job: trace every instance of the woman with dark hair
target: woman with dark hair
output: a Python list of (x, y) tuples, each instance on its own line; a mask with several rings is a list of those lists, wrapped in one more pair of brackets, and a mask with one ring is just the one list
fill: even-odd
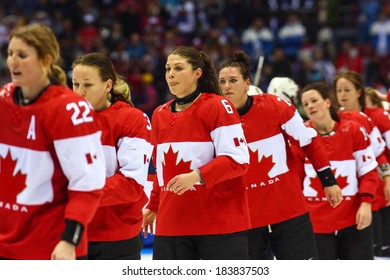
[(390, 167), (389, 163), (390, 159), (390, 122), (389, 113), (382, 108), (368, 108), (366, 105), (366, 88), (362, 78), (358, 73), (351, 71), (346, 71), (335, 77), (333, 86), (339, 106), (342, 106), (341, 117), (352, 112), (364, 113), (370, 120), (372, 128), (370, 135), (371, 144), (378, 162), (378, 170), (380, 177), (378, 183), (377, 191), (372, 205), (374, 225), (374, 244), (375, 256), (381, 257), (383, 256), (390, 257)]
[(313, 128), (319, 133), (322, 144), (330, 160), (343, 194), (343, 201), (338, 208), (333, 209), (323, 200), (324, 194), (318, 189), (311, 163), (305, 160), (304, 165), (305, 170), (304, 191), (309, 207), (310, 215), (314, 230), (319, 257), (326, 260), (335, 259), (362, 260), (373, 259), (373, 240), (371, 228), (372, 215), (371, 206), (377, 187), (377, 163), (366, 131), (358, 122), (339, 117), (337, 110), (331, 102), (330, 88), (322, 82), (316, 82), (303, 87), (301, 95), (301, 101), (304, 109), (309, 119), (305, 125)]
[(260, 94), (252, 97), (247, 94), (250, 84), (250, 59), (244, 52), (240, 51), (222, 63), (219, 73), (219, 82), (224, 96), (234, 104), (240, 116), (250, 153), (250, 166), (245, 176), (251, 221), (251, 228), (248, 232), (248, 248), (251, 259), (266, 259), (267, 247), (270, 246), (273, 253), (277, 259), (317, 259), (317, 254), (312, 227), (306, 203), (303, 195), (299, 173), (292, 151), (294, 149), (304, 150), (315, 166), (320, 183), (324, 189), (328, 203), (335, 208), (341, 201), (341, 193), (330, 168), (330, 163), (324, 155), (315, 130), (304, 126), (302, 119), (294, 106), (284, 99), (272, 94)]
[(174, 99), (156, 108), (152, 118), (152, 140), (155, 148), (153, 154), (157, 174), (149, 204), (145, 210), (144, 222), (145, 232), (153, 223), (157, 212), (155, 240), (153, 247), (153, 259), (248, 259), (246, 231), (250, 225), (244, 175), (248, 168), (249, 158), (247, 146), (238, 114), (233, 105), (220, 95), (220, 90), (215, 71), (210, 59), (206, 54), (191, 47), (179, 46), (168, 55), (165, 78)]
[(106, 180), (101, 201), (94, 217), (88, 229), (88, 259), (126, 259), (139, 260), (143, 242), (141, 233), (143, 216), (142, 210), (148, 200), (144, 188), (147, 178), (149, 163), (153, 147), (150, 142), (151, 130), (151, 125), (146, 114), (135, 108), (130, 98), (130, 92), (128, 84), (116, 73), (113, 64), (106, 55), (99, 53), (90, 53), (82, 56), (73, 62), (72, 82), (74, 91), (88, 100), (96, 111), (102, 134), (101, 139), (105, 156), (106, 168)]

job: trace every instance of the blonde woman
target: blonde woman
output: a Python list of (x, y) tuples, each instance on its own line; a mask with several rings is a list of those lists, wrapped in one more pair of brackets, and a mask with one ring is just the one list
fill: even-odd
[(94, 217), (88, 229), (88, 238), (89, 242), (88, 259), (129, 259), (136, 260), (141, 258), (140, 254), (143, 244), (141, 233), (143, 215), (142, 210), (148, 200), (144, 190), (148, 172), (149, 164), (153, 147), (150, 142), (151, 130), (151, 125), (146, 114), (135, 108), (130, 98), (130, 90), (128, 85), (115, 71), (113, 64), (106, 55), (99, 53), (90, 53), (82, 56), (73, 62), (72, 82), (74, 91), (88, 100), (96, 111), (102, 133), (102, 142), (106, 161), (106, 180), (101, 201)]
[(0, 210), (0, 258), (13, 259), (72, 259), (85, 257), (87, 253), (87, 240), (84, 231), (96, 211), (104, 182), (104, 157), (95, 113), (86, 100), (76, 94), (66, 86), (66, 77), (64, 71), (58, 66), (60, 48), (52, 30), (46, 26), (34, 24), (17, 28), (11, 32), (8, 50), (7, 65), (11, 73), (12, 83), (6, 85), (0, 89), (0, 118), (2, 122), (0, 137), (0, 200), (3, 206)]

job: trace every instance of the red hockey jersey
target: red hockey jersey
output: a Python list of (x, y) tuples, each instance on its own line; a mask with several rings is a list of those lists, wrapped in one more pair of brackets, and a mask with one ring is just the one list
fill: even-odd
[[(148, 208), (157, 211), (156, 226), (156, 235), (175, 236), (221, 234), (231, 233), (245, 230), (249, 228), (249, 212), (245, 189), (244, 174), (248, 168), (249, 158), (248, 150), (238, 113), (232, 104), (223, 97), (213, 94), (203, 93), (190, 107), (183, 111), (177, 112), (171, 112), (170, 107), (172, 101), (160, 106), (154, 111), (152, 119), (152, 141), (155, 147), (153, 155), (157, 172), (157, 180), (155, 181)], [(166, 184), (176, 175), (190, 172), (198, 168), (203, 178), (204, 184), (198, 183), (191, 189), (180, 196), (166, 189)]]
[[(15, 86), (9, 84), (0, 89), (0, 117), (1, 121), (0, 138), (0, 257), (15, 259), (49, 259), (65, 228), (65, 219), (72, 219), (86, 226), (91, 220), (97, 208), (105, 178), (104, 157), (94, 112), (86, 101), (66, 87), (54, 85), (49, 86), (34, 103), (26, 106), (16, 105), (14, 101)], [(86, 234), (85, 233), (77, 250), (78, 256), (87, 254)]]
[[(382, 137), (383, 135), (374, 121), (369, 116), (362, 112), (356, 111), (345, 111), (343, 110), (338, 112), (341, 119), (357, 121), (360, 125), (364, 127), (369, 135), (370, 143), (376, 157), (376, 160), (379, 165), (389, 162), (386, 153), (386, 143)], [(372, 210), (376, 211), (385, 206), (386, 203), (384, 195), (384, 182), (379, 173), (378, 174), (379, 178), (378, 183), (376, 194), (372, 203)]]
[[(380, 133), (383, 138), (386, 145), (385, 153), (388, 163), (390, 160), (390, 113), (382, 108), (365, 108), (364, 113), (371, 118), (378, 129)], [(381, 186), (378, 188), (377, 199), (378, 208), (386, 207), (387, 202), (385, 198), (384, 191), (384, 182), (385, 181), (381, 180)]]
[(379, 164), (383, 162), (387, 162), (387, 159), (385, 155), (386, 143), (382, 137), (381, 133), (376, 124), (368, 115), (362, 112), (354, 111), (348, 111), (342, 110), (338, 112), (341, 119), (348, 120), (352, 120), (358, 122), (362, 126), (363, 126), (369, 135), (371, 145), (375, 155)]
[[(375, 194), (378, 182), (378, 175), (376, 170), (377, 164), (374, 153), (370, 145), (368, 135), (364, 128), (357, 122), (348, 120), (342, 118), (339, 123), (336, 122), (333, 135), (325, 137), (320, 137), (323, 146), (331, 162), (332, 168), (339, 186), (342, 190), (343, 199), (342, 203), (335, 208), (331, 207), (327, 200), (324, 192), (310, 162), (305, 161), (304, 195), (306, 196), (309, 207), (310, 215), (315, 233), (330, 233), (356, 224), (356, 213), (362, 201), (370, 201)], [(311, 121), (307, 121), (307, 126), (312, 127)]]
[(150, 141), (151, 135), (151, 125), (146, 114), (139, 110), (122, 101), (117, 101), (110, 107), (102, 111), (97, 113), (97, 115), (102, 133), (102, 141), (106, 164), (106, 183), (103, 189), (103, 193), (99, 208), (96, 213), (94, 218), (88, 228), (88, 238), (90, 242), (97, 241), (115, 241), (128, 239), (134, 237), (140, 233), (142, 226), (142, 221), (143, 217), (142, 210), (148, 200), (143, 188), (147, 179), (149, 164), (153, 147)]
[(301, 181), (289, 141), (290, 138), (295, 145), (301, 146), (309, 158), (314, 162), (318, 171), (331, 165), (318, 145), (317, 134), (314, 129), (306, 127), (295, 107), (283, 99), (269, 94), (253, 95), (253, 102), (248, 112), (241, 116), (241, 120), (249, 149), (250, 157), (250, 167), (245, 176), (247, 192), (249, 202), (252, 228), (256, 228), (285, 221), (308, 212), (307, 206), (302, 191)]
[(390, 113), (387, 111), (381, 108), (365, 108), (364, 111), (365, 114), (372, 119), (374, 123), (379, 130), (380, 133), (385, 141), (386, 145), (386, 155), (389, 161), (390, 159)]

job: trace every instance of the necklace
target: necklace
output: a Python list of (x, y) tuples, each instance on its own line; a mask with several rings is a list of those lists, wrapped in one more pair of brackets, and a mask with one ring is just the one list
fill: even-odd
[(335, 128), (336, 122), (334, 121), (332, 121), (331, 130), (328, 131), (324, 133), (319, 133), (319, 132), (317, 133), (321, 136), (333, 136), (335, 133), (336, 126)]
[(330, 131), (325, 133), (319, 133), (320, 136), (333, 136), (335, 133), (335, 131), (333, 130)]

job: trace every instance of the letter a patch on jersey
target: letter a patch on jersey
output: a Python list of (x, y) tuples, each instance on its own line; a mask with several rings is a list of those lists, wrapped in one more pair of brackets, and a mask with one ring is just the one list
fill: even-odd
[(27, 138), (27, 139), (36, 140), (35, 122), (35, 116), (33, 115), (32, 114), (31, 119), (28, 131)]

